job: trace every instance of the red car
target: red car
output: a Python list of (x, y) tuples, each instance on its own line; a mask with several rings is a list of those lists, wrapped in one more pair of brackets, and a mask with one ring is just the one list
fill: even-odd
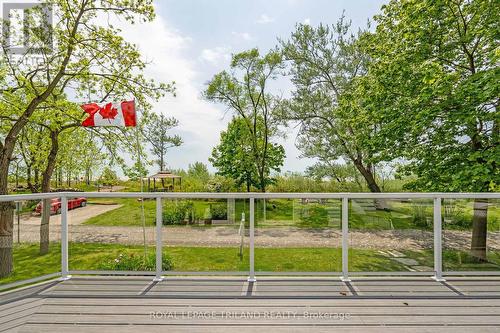
[[(74, 209), (80, 207), (85, 207), (87, 203), (87, 199), (83, 197), (79, 197), (79, 198), (68, 199), (68, 210)], [(60, 214), (61, 212), (61, 202), (59, 198), (54, 198), (56, 199), (51, 199), (51, 211), (50, 209), (51, 214)], [(35, 212), (40, 214), (42, 211), (42, 201), (37, 204), (37, 205), (35, 209)]]

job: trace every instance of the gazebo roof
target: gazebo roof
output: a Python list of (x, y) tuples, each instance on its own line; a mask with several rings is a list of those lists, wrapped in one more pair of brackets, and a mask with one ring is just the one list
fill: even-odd
[(169, 171), (161, 171), (156, 174), (148, 176), (147, 178), (158, 179), (166, 179), (177, 178), (181, 178), (181, 176), (173, 174)]

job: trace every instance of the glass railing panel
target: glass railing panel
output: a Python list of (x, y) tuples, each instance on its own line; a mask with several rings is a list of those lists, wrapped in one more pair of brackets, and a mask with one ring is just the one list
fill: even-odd
[(341, 201), (337, 199), (318, 199), (304, 198), (302, 199), (260, 199), (255, 201), (255, 265), (256, 273), (262, 272), (341, 272)]
[(87, 198), (83, 196), (68, 199), (68, 203), (75, 202), (68, 213), (69, 266), (69, 270), (106, 270), (129, 271), (155, 271), (155, 199), (127, 198)]
[(163, 255), (171, 264), (171, 270), (186, 272), (247, 272), (249, 268), (248, 235), (249, 204), (248, 200), (236, 199), (165, 199), (163, 206), (163, 222), (164, 226), (162, 230), (163, 246)]
[(434, 271), (433, 248), (433, 199), (406, 199), (402, 200), (374, 199), (352, 199), (349, 204), (349, 272), (356, 272), (430, 272)]
[[(61, 261), (60, 232), (61, 226), (60, 203), (59, 198), (56, 197), (44, 200), (28, 200), (12, 202), (8, 202), (8, 214), (12, 220), (12, 272), (4, 278), (0, 278), (0, 285), (38, 277), (49, 274), (56, 273), (61, 271)], [(45, 207), (47, 211), (48, 224), (42, 224), (42, 217)], [(7, 261), (3, 261), (1, 265), (8, 265)], [(46, 203), (44, 207), (42, 201)]]
[(443, 228), (443, 271), (500, 271), (500, 208), (498, 199), (444, 199), (442, 206)]

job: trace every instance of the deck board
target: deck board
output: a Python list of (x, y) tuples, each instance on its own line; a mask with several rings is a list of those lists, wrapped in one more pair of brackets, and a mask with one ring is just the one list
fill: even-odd
[(122, 333), (133, 332), (234, 332), (243, 333), (257, 330), (279, 332), (312, 331), (317, 332), (383, 332), (500, 332), (500, 279), (464, 278), (449, 279), (444, 284), (427, 278), (417, 279), (364, 278), (354, 279), (348, 284), (333, 278), (304, 279), (270, 278), (261, 278), (255, 283), (248, 283), (246, 279), (217, 277), (209, 278), (184, 278), (170, 277), (158, 283), (152, 282), (150, 278), (134, 277), (76, 277), (67, 281), (45, 283), (32, 288), (0, 294), (0, 332), (93, 332), (97, 330)]

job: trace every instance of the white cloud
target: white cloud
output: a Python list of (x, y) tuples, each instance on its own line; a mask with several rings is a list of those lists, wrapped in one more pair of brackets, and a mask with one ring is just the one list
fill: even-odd
[(232, 35), (236, 37), (244, 40), (249, 41), (253, 39), (251, 35), (247, 32), (236, 32), (234, 31), (233, 30)]
[[(184, 143), (181, 147), (170, 149), (167, 159), (168, 168), (187, 168), (188, 164), (197, 161), (207, 163), (212, 149), (219, 141), (219, 134), (225, 127), (227, 119), (223, 119), (223, 112), (214, 105), (203, 100), (200, 95), (203, 88), (199, 73), (195, 70), (196, 60), (190, 61), (185, 53), (193, 46), (191, 38), (184, 36), (167, 24), (158, 11), (156, 19), (152, 22), (130, 26), (126, 24), (118, 24), (122, 30), (122, 35), (129, 41), (137, 44), (143, 56), (151, 62), (143, 74), (147, 77), (164, 82), (176, 81), (176, 97), (168, 96), (155, 103), (153, 111), (175, 117), (179, 120), (179, 125), (174, 132), (182, 136)], [(208, 58), (213, 55), (208, 52)]]
[(311, 22), (310, 18), (305, 18), (303, 22), (304, 24), (309, 25), (311, 24)]
[(203, 49), (199, 57), (202, 61), (210, 63), (213, 65), (218, 65), (222, 62), (228, 62), (231, 57), (230, 52), (230, 48), (226, 46), (220, 46), (210, 49)]
[[(129, 41), (138, 45), (142, 54), (150, 63), (144, 73), (146, 77), (165, 82), (176, 81), (177, 97), (168, 96), (155, 103), (153, 110), (158, 113), (162, 113), (179, 119), (179, 125), (174, 132), (183, 138), (184, 144), (180, 147), (171, 149), (167, 156), (167, 163), (169, 168), (187, 168), (188, 164), (200, 161), (209, 165), (208, 159), (214, 146), (218, 144), (221, 130), (224, 130), (231, 117), (225, 114), (224, 108), (204, 101), (201, 96), (206, 78), (197, 70), (202, 62), (223, 66), (224, 62), (229, 60), (231, 49), (227, 46), (221, 46), (205, 49), (193, 57), (188, 55), (193, 53), (195, 46), (192, 39), (169, 26), (168, 22), (157, 12), (156, 18), (153, 22), (131, 26), (124, 22), (111, 22), (117, 27), (122, 29), (122, 36)], [(284, 145), (287, 155), (283, 170), (301, 171), (312, 162), (307, 159), (299, 159), (300, 153), (294, 145), (295, 132), (291, 132), (288, 138), (284, 138), (276, 141)], [(246, 41), (251, 40), (252, 36), (248, 33), (232, 32), (232, 35)], [(155, 165), (150, 171), (157, 171)], [(127, 159), (131, 163), (133, 156)]]
[(260, 24), (266, 24), (274, 22), (276, 20), (272, 17), (271, 17), (264, 13), (258, 18), (256, 22)]

